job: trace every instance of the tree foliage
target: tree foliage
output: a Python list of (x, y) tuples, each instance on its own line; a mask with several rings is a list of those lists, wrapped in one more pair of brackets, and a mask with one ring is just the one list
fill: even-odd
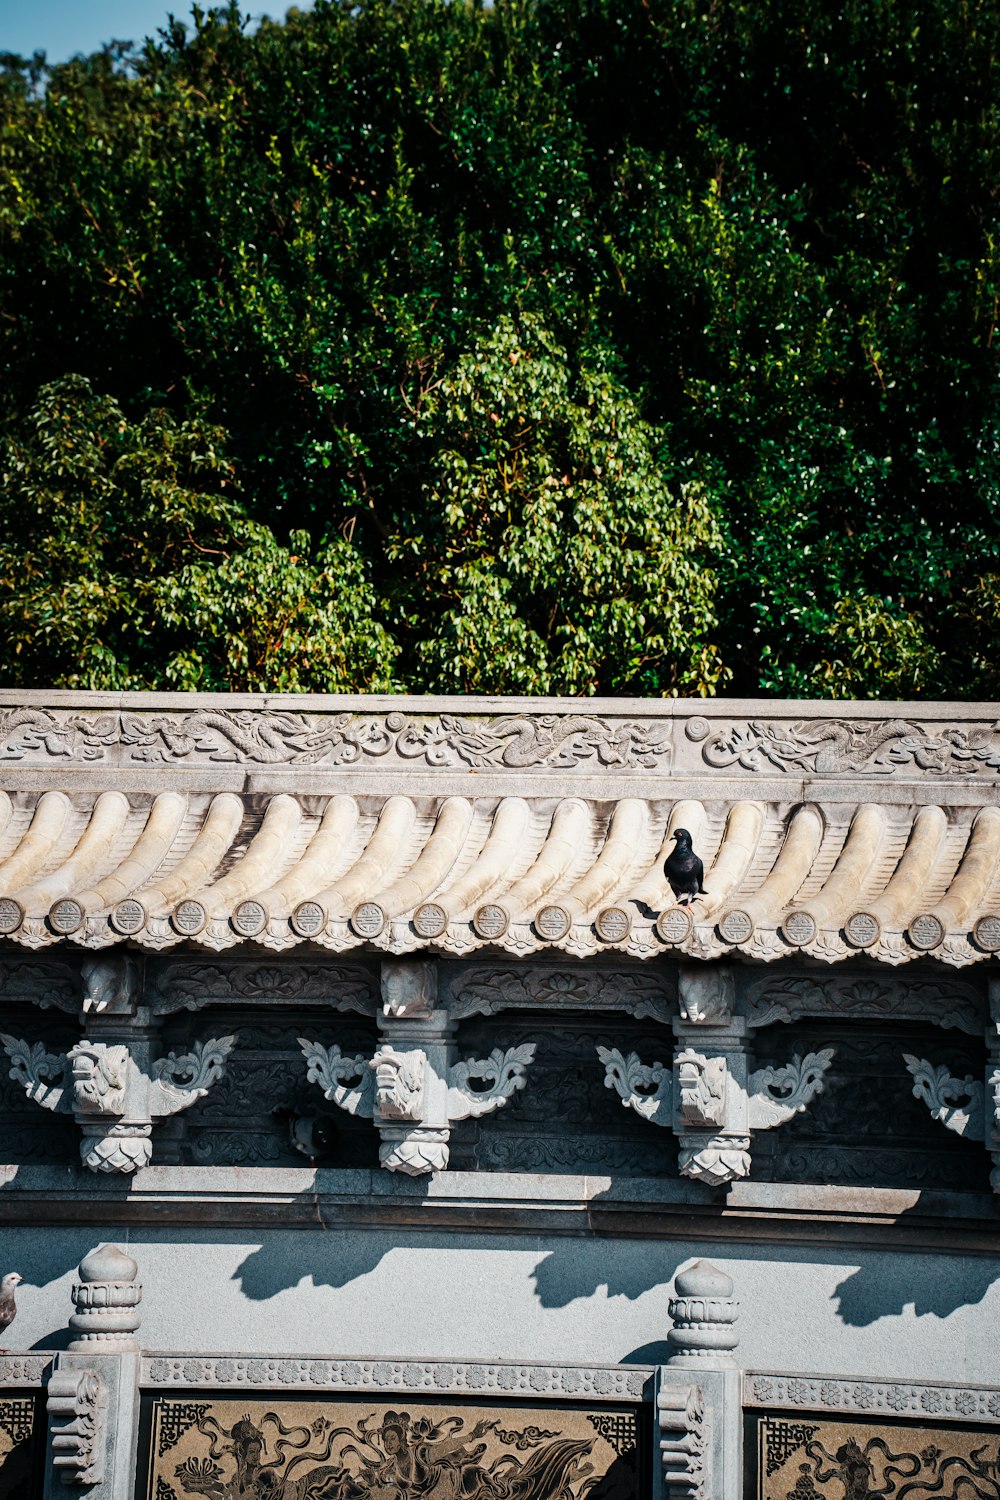
[(51, 69), (9, 58), (0, 77), (0, 410), (3, 443), (0, 673), (7, 681), (109, 686), (461, 689), (465, 691), (975, 695), (995, 693), (1000, 572), (1000, 198), (1000, 10), (983, 0), (720, 0), (709, 7), (682, 0), (316, 0), (315, 8), (248, 30), (237, 9), (199, 10), (133, 51), (119, 47)]

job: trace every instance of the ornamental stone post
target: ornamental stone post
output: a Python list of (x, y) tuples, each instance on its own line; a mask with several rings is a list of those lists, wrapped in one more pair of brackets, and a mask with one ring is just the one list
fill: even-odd
[(673, 1325), (669, 1334), (670, 1356), (658, 1373), (657, 1412), (666, 1500), (729, 1500), (740, 1492), (740, 1430), (741, 1414), (740, 1381), (736, 1361), (738, 1306), (731, 1277), (708, 1262), (701, 1259), (677, 1275), (668, 1309)]
[(86, 1492), (87, 1500), (130, 1500), (134, 1493), (139, 1403), (139, 1305), (142, 1295), (136, 1260), (115, 1246), (106, 1244), (96, 1248), (82, 1260), (72, 1292), (74, 1311), (68, 1322), (73, 1336), (65, 1351), (54, 1356), (47, 1401), (50, 1430), (44, 1490), (45, 1500), (65, 1500), (68, 1491)]

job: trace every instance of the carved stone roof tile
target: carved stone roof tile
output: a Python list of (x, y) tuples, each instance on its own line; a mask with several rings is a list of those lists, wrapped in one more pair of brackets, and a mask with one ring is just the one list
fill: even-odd
[[(155, 949), (186, 941), (218, 950), (243, 941), (278, 949), (309, 941), (337, 951), (363, 945), (395, 953), (427, 947), (458, 956), (489, 945), (517, 955), (552, 947), (581, 957), (610, 947), (643, 959), (673, 948), (700, 959), (736, 950), (765, 961), (799, 950), (830, 962), (863, 953), (893, 966), (928, 954), (954, 966), (970, 964), (1000, 949), (1000, 712), (995, 705), (732, 703), (355, 698), (347, 699), (0, 693), (0, 934), (31, 948), (61, 941), (96, 948), (127, 940)], [(688, 828), (706, 865), (706, 893), (687, 909), (675, 906), (662, 866), (678, 826)]]

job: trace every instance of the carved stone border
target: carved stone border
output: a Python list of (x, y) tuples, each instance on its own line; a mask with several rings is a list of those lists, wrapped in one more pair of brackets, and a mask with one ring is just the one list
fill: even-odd
[(0, 1389), (8, 1389), (29, 1386), (42, 1386), (43, 1377), (52, 1361), (53, 1352), (43, 1352), (37, 1354), (31, 1353), (20, 1355), (0, 1355)]
[(900, 1381), (876, 1381), (865, 1377), (833, 1376), (819, 1377), (745, 1372), (743, 1378), (743, 1403), (745, 1407), (787, 1409), (791, 1407), (820, 1411), (849, 1412), (860, 1415), (879, 1413), (901, 1419), (953, 1418), (961, 1420), (978, 1420), (1000, 1426), (1000, 1389), (948, 1383), (931, 1383)]
[(140, 1379), (143, 1388), (231, 1387), (244, 1390), (248, 1387), (357, 1391), (403, 1390), (412, 1393), (496, 1393), (577, 1400), (605, 1399), (640, 1403), (651, 1395), (652, 1367), (608, 1367), (326, 1358), (317, 1356), (214, 1356), (151, 1354), (143, 1356)]

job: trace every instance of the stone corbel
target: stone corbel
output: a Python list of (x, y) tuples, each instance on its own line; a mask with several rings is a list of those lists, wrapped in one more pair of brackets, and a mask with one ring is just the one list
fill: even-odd
[(0, 1040), (10, 1060), (9, 1078), (22, 1086), (28, 1098), (47, 1110), (73, 1115), (82, 1131), (81, 1160), (90, 1170), (103, 1173), (129, 1173), (148, 1165), (152, 1157), (151, 1133), (154, 1123), (185, 1109), (202, 1096), (223, 1076), (235, 1039), (233, 1035), (195, 1044), (191, 1052), (149, 1062), (149, 1035), (139, 1035), (134, 1046), (128, 1041), (110, 1041), (84, 1038), (64, 1055), (48, 1052), (41, 1043), (30, 1044), (7, 1034), (0, 1034)]
[(672, 1127), (679, 1140), (679, 1167), (681, 1174), (714, 1187), (749, 1176), (751, 1165), (750, 1147), (752, 1131), (775, 1128), (803, 1111), (824, 1086), (824, 1076), (834, 1056), (833, 1048), (794, 1057), (786, 1066), (749, 1071), (746, 1021), (733, 1015), (734, 984), (731, 970), (701, 966), (681, 968), (679, 1017), (673, 1023), (676, 1038), (673, 1065), (669, 1074), (661, 1062), (645, 1065), (634, 1052), (625, 1056), (617, 1049), (597, 1048), (605, 1070), (605, 1084), (617, 1091), (624, 1105), (653, 1123)]
[(382, 967), (381, 1044), (372, 1058), (343, 1055), (338, 1046), (325, 1047), (306, 1038), (298, 1039), (307, 1063), (307, 1082), (320, 1084), (326, 1098), (351, 1114), (372, 1118), (381, 1135), (380, 1160), (385, 1169), (417, 1176), (448, 1167), (450, 1127), (460, 1120), (485, 1115), (501, 1107), (526, 1083), (526, 1070), (535, 1055), (534, 1043), (491, 1053), (487, 1059), (457, 1060), (453, 1024), (446, 1009), (436, 1005), (438, 976), (433, 961), (385, 960)]

